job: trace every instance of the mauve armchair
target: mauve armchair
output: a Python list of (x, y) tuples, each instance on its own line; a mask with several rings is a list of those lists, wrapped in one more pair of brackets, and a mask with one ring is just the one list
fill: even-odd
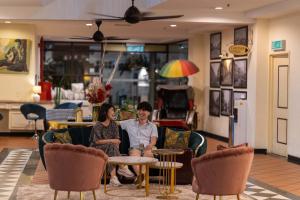
[(237, 199), (240, 199), (239, 195), (244, 191), (251, 167), (253, 159), (254, 153), (253, 148), (247, 147), (240, 147), (238, 148), (229, 148), (224, 150), (212, 152), (197, 158), (192, 159), (192, 167), (194, 175), (194, 179), (192, 185), (192, 189), (197, 195), (195, 200), (198, 200), (200, 194), (213, 195), (216, 200), (216, 196), (237, 195)]
[(80, 199), (83, 199), (83, 191), (92, 191), (93, 193), (94, 200), (96, 200), (95, 190), (99, 188), (101, 179), (105, 169), (108, 157), (103, 151), (93, 148), (85, 147), (81, 145), (63, 144), (54, 143), (45, 145), (44, 149), (45, 155), (45, 161), (47, 169), (49, 182), (50, 187), (55, 190), (54, 200), (56, 200), (58, 191), (68, 191), (68, 200), (70, 197), (70, 192), (75, 191), (80, 192)]

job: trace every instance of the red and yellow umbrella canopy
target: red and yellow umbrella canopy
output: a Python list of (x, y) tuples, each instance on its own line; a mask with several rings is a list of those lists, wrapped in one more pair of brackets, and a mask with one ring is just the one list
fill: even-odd
[(199, 70), (194, 63), (191, 62), (187, 60), (174, 60), (169, 62), (165, 65), (164, 65), (162, 69), (160, 70), (159, 75), (166, 78), (173, 78), (186, 77), (193, 74), (197, 73)]

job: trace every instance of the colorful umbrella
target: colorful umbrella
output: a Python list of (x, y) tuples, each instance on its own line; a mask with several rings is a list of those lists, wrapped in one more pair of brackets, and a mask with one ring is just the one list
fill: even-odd
[(194, 63), (191, 62), (187, 60), (174, 60), (169, 62), (165, 65), (163, 67), (160, 71), (159, 74), (160, 76), (168, 78), (174, 78), (185, 77), (193, 74), (198, 72), (199, 70)]

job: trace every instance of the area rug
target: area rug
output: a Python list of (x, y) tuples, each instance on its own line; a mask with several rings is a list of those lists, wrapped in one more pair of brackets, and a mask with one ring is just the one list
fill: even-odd
[[(97, 199), (106, 200), (120, 200), (118, 199), (127, 200), (156, 200), (158, 195), (160, 196), (159, 192), (159, 188), (157, 184), (150, 184), (150, 195), (147, 197), (145, 197), (145, 189), (136, 189), (134, 185), (129, 184), (127, 185), (123, 185), (120, 187), (108, 187), (108, 192), (106, 195), (103, 191), (103, 187), (97, 190), (96, 193)], [(48, 187), (50, 185), (42, 184), (34, 184), (26, 186), (19, 187), (17, 193), (17, 200), (40, 200), (53, 199), (54, 195), (54, 191)], [(177, 186), (177, 191), (175, 195), (177, 199), (186, 200), (195, 200), (196, 194), (192, 190), (191, 186), (190, 185), (186, 186)], [(67, 192), (58, 192), (58, 200), (63, 200), (67, 199)], [(71, 192), (71, 200), (79, 200), (79, 192)], [(84, 192), (85, 200), (92, 200), (93, 198), (92, 192)], [(204, 200), (208, 200), (213, 199), (213, 196), (201, 195), (199, 199)], [(228, 200), (236, 200), (236, 196), (228, 196), (221, 199)], [(241, 195), (241, 199), (246, 200), (251, 199), (246, 195)]]

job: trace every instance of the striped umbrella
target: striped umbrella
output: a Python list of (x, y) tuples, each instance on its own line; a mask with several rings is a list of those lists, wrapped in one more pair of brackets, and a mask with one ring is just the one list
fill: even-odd
[(196, 66), (195, 64), (190, 61), (186, 60), (173, 60), (164, 65), (162, 69), (160, 70), (159, 75), (166, 78), (173, 78), (186, 77), (193, 74), (197, 73), (199, 70)]

